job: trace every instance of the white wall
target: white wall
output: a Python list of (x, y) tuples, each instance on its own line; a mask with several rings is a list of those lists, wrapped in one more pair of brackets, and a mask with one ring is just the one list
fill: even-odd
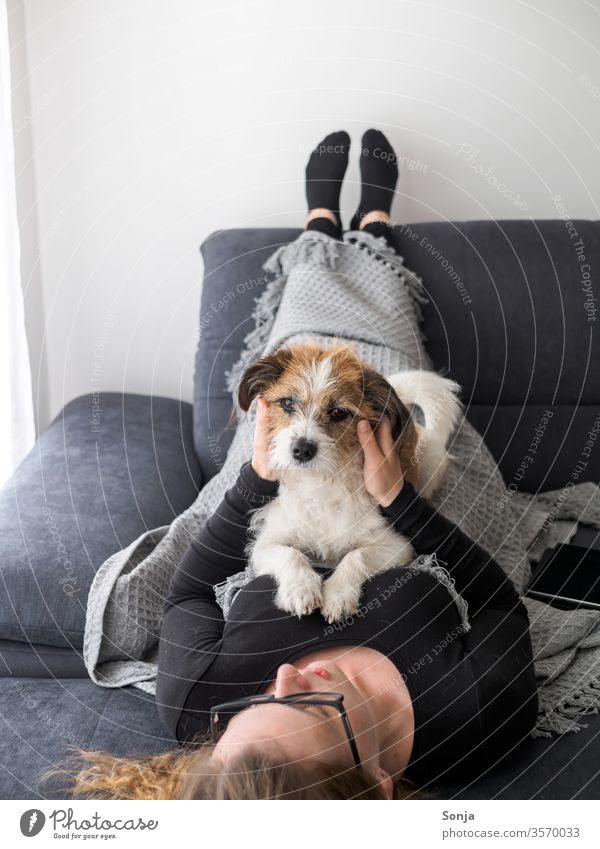
[(398, 222), (438, 219), (557, 217), (556, 193), (572, 216), (597, 218), (600, 193), (600, 2), (472, 0), (410, 2), (341, 0), (222, 0), (218, 3), (189, 0), (9, 0), (13, 47), (15, 134), (19, 157), (20, 212), (24, 239), (23, 271), (39, 421), (42, 429), (69, 399), (97, 388), (191, 397), (194, 339), (202, 270), (197, 246), (213, 229), (231, 226), (300, 225), (304, 214), (303, 171), (308, 151), (330, 129), (347, 128), (355, 140), (354, 155), (341, 203), (347, 216), (358, 198), (356, 158), (361, 134), (369, 125), (385, 129), (400, 155), (419, 162), (403, 169), (393, 214)]

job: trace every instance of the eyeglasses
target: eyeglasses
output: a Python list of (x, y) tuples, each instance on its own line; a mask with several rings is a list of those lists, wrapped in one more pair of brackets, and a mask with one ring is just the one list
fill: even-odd
[(345, 709), (343, 705), (344, 694), (336, 692), (326, 691), (324, 692), (306, 692), (294, 694), (283, 697), (277, 697), (273, 695), (255, 695), (224, 703), (212, 707), (210, 711), (210, 722), (212, 742), (216, 744), (222, 737), (230, 720), (236, 715), (248, 707), (261, 704), (279, 704), (297, 707), (304, 707), (310, 705), (331, 707), (337, 710), (345, 731), (355, 764), (359, 768), (361, 763), (354, 735)]

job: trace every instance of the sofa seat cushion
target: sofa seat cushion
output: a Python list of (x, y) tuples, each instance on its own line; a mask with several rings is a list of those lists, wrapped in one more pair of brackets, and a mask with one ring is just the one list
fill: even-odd
[(168, 524), (194, 500), (202, 480), (193, 447), (191, 405), (169, 399), (118, 393), (82, 396), (68, 404), (37, 443), (0, 494), (0, 639), (80, 649), (83, 644), (87, 594), (95, 573), (104, 560), (148, 529)]
[(6, 678), (0, 680), (0, 799), (44, 799), (65, 798), (65, 777), (60, 775), (44, 782), (40, 780), (42, 773), (55, 767), (68, 756), (70, 747), (79, 747), (85, 750), (103, 750), (115, 755), (156, 754), (178, 746), (168, 736), (157, 715), (154, 698), (137, 688), (108, 689), (99, 687), (89, 680), (73, 679), (51, 680), (24, 678)]
[(54, 646), (49, 646), (13, 640), (0, 640), (0, 677), (69, 678), (87, 678), (88, 674), (85, 665), (82, 652), (74, 648)]
[(586, 717), (580, 732), (546, 738), (528, 739), (524, 744), (508, 751), (502, 760), (491, 769), (476, 771), (471, 776), (458, 776), (445, 779), (442, 786), (442, 797), (449, 799), (506, 799), (598, 799), (600, 792), (600, 714), (596, 713)]

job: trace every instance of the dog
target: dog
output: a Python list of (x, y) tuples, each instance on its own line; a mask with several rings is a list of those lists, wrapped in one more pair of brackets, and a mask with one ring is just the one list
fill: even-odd
[[(405, 478), (426, 498), (434, 494), (443, 482), (450, 457), (445, 445), (457, 422), (461, 409), (458, 384), (429, 371), (420, 370), (397, 373), (387, 379), (361, 361), (348, 344), (335, 340), (330, 348), (311, 341), (281, 348), (251, 364), (243, 373), (238, 390), (238, 405), (245, 412), (258, 395), (268, 402), (269, 465), (279, 475), (278, 497), (254, 512), (249, 525), (250, 541), (245, 552), (256, 575), (272, 575), (277, 585), (275, 604), (281, 610), (300, 617), (318, 609), (330, 624), (357, 612), (363, 581), (392, 567), (410, 563), (415, 557), (410, 541), (394, 529), (379, 510), (364, 483), (362, 449), (355, 429), (358, 421), (366, 418), (375, 429), (384, 416), (388, 417)], [(309, 556), (328, 564), (337, 564), (325, 581), (311, 565)], [(419, 424), (408, 407), (419, 405), (425, 424)]]

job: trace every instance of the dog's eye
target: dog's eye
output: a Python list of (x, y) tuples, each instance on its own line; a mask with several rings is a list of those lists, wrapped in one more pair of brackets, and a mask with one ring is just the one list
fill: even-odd
[(278, 403), (279, 403), (283, 410), (287, 412), (294, 412), (294, 398), (284, 398), (280, 399)]
[(341, 407), (333, 407), (329, 412), (330, 418), (334, 421), (341, 421), (349, 415), (349, 411)]

